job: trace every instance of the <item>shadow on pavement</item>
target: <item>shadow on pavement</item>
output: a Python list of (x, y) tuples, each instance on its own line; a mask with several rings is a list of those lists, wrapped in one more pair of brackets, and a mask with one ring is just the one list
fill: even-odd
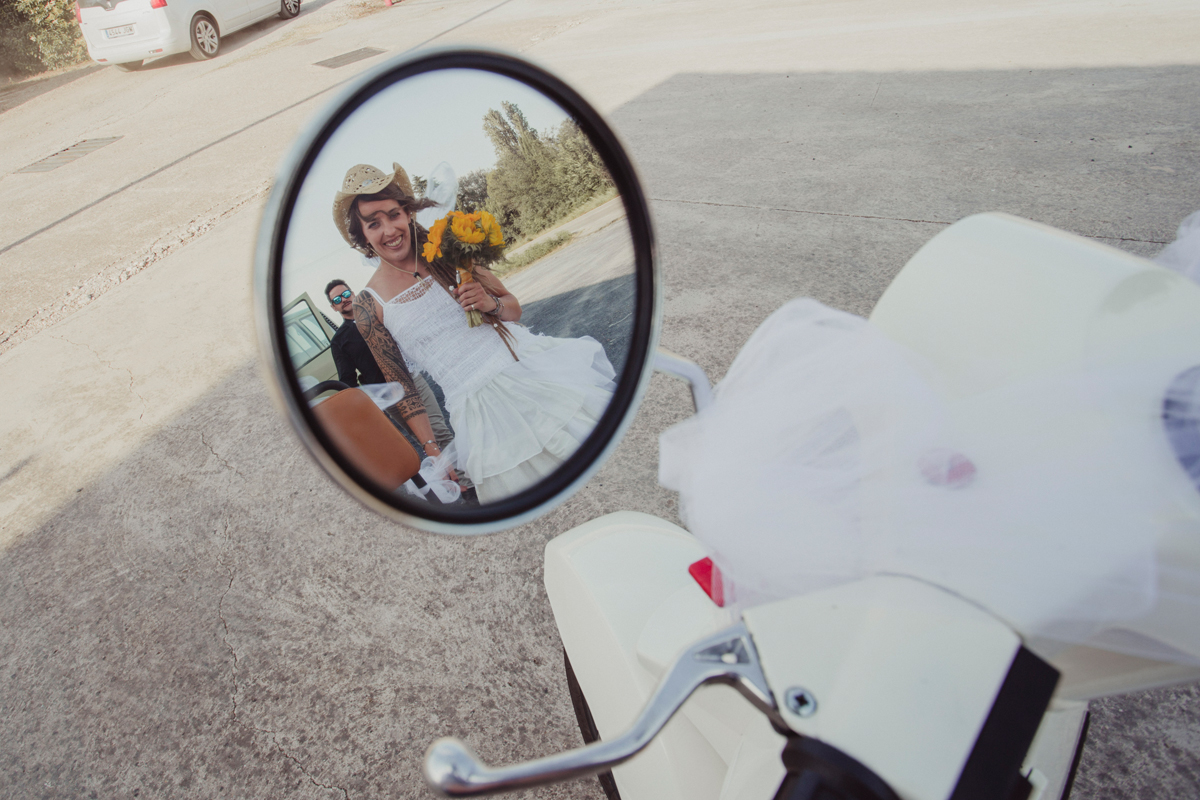
[(97, 64), (88, 64), (67, 70), (57, 75), (41, 78), (36, 77), (0, 89), (0, 113), (3, 113), (45, 93), (72, 82), (103, 68)]
[(546, 532), (532, 528), (481, 538), (424, 535), (382, 519), (360, 507), (320, 473), (269, 402), (254, 366), (247, 365), (181, 415), (39, 528), (0, 552), (0, 741), (0, 797), (346, 797), (427, 797), (419, 765), (427, 744), (445, 734), (467, 735), (486, 757), (501, 762), (532, 758), (578, 742), (557, 639), (541, 585), (540, 568)]
[[(270, 34), (278, 28), (300, 18), (299, 16), (289, 20), (284, 20), (277, 17), (271, 17), (230, 34), (221, 36), (219, 53), (211, 60), (217, 62), (259, 39)], [(148, 71), (193, 63), (197, 60), (188, 53), (184, 52), (167, 56), (149, 61), (137, 70)], [(300, 15), (304, 13), (304, 3)]]
[[(351, 502), (314, 467), (270, 404), (254, 368), (246, 366), (164, 427), (141, 448), (0, 554), (0, 788), (10, 797), (143, 796), (426, 797), (418, 766), (426, 744), (440, 735), (463, 735), (487, 762), (502, 763), (553, 753), (580, 744), (561, 670), (560, 643), (541, 584), (542, 547), (550, 537), (599, 514), (626, 508), (672, 516), (671, 496), (654, 485), (656, 434), (687, 413), (685, 391), (665, 379), (655, 382), (625, 443), (580, 495), (541, 520), (513, 531), (474, 539), (429, 536), (383, 521)], [(801, 294), (859, 313), (867, 313), (900, 266), (945, 225), (975, 211), (1004, 210), (1149, 254), (1197, 204), (1200, 67), (1167, 67), (1029, 71), (676, 76), (636, 98), (612, 114), (653, 194), (664, 297), (663, 345), (700, 362), (717, 379), (758, 323), (787, 300)], [(1195, 796), (1200, 764), (1195, 685), (1098, 702), (1073, 798)], [(530, 323), (577, 336), (571, 309), (591, 302), (582, 291), (529, 304)], [(536, 798), (602, 797), (596, 782), (579, 782), (526, 793)]]

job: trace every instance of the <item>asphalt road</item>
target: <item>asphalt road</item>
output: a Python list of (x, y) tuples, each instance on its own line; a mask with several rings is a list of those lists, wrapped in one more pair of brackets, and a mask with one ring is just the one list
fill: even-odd
[(567, 338), (590, 336), (601, 343), (617, 374), (623, 369), (630, 347), (636, 298), (633, 257), (629, 229), (622, 218), (592, 233), (585, 233), (506, 281), (506, 286), (522, 303), (522, 322), (535, 333)]
[[(742, 343), (770, 312), (799, 294), (863, 314), (918, 247), (952, 222), (976, 211), (1005, 210), (1144, 255), (1157, 252), (1200, 201), (1200, 105), (1200, 22), (1191, 2), (851, 2), (835, 3), (596, 0), (409, 0), (363, 19), (336, 0), (306, 5), (298, 19), (255, 27), (210, 63), (172, 57), (132, 75), (99, 69), (29, 95), (0, 114), (0, 276), (7, 294), (0, 312), (0, 375), (6, 387), (0, 444), (0, 797), (425, 797), (418, 770), (424, 746), (439, 735), (461, 734), (493, 764), (531, 758), (578, 744), (554, 622), (541, 585), (541, 549), (550, 537), (605, 512), (630, 508), (676, 519), (675, 496), (656, 485), (657, 434), (688, 413), (687, 390), (657, 375), (631, 428), (609, 462), (577, 496), (538, 522), (476, 541), (429, 536), (384, 521), (351, 503), (308, 459), (273, 406), (259, 374), (248, 284), (260, 202), (287, 144), (346, 79), (377, 60), (329, 71), (316, 62), (370, 45), (392, 55), (423, 43), (489, 44), (537, 59), (580, 88), (612, 122), (638, 162), (655, 218), (664, 307), (662, 343), (721, 378)], [(1073, 798), (1200, 797), (1200, 690), (1194, 685), (1098, 701)], [(49, 174), (17, 171), (84, 139), (122, 137)], [(600, 798), (595, 782), (576, 782), (526, 796)]]

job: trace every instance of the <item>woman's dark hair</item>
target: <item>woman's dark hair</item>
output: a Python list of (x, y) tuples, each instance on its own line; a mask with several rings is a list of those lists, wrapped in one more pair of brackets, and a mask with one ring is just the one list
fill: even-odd
[(417, 199), (407, 196), (397, 184), (391, 183), (379, 193), (356, 196), (347, 207), (347, 229), (354, 248), (365, 255), (372, 257), (376, 256), (367, 241), (362, 226), (363, 220), (358, 209), (360, 203), (394, 199), (410, 216), (423, 209), (437, 206), (436, 202), (427, 198)]
[[(376, 256), (366, 239), (362, 226), (363, 219), (358, 209), (359, 203), (394, 199), (409, 215), (415, 254), (421, 254), (428, 239), (428, 231), (415, 220), (416, 211), (436, 206), (437, 203), (427, 198), (415, 199), (407, 196), (396, 184), (392, 183), (379, 193), (357, 196), (347, 207), (347, 229), (356, 250), (370, 257)], [(448, 291), (452, 291), (458, 284), (456, 266), (449, 263), (441, 256), (430, 262), (423, 262), (436, 281)], [(516, 359), (514, 337), (497, 314), (480, 311), (486, 323), (491, 325)]]

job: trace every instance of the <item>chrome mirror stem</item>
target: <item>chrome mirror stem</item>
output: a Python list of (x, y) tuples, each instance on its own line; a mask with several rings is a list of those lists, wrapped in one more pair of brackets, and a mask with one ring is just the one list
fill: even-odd
[(445, 738), (435, 741), (426, 753), (425, 771), (428, 782), (437, 792), (450, 797), (472, 797), (554, 783), (597, 773), (628, 760), (648, 745), (695, 690), (706, 683), (724, 683), (733, 687), (778, 724), (783, 724), (760, 666), (752, 640), (744, 624), (739, 623), (697, 643), (680, 655), (630, 728), (618, 737), (556, 755), (502, 768), (493, 768), (481, 763), (476, 755), (459, 739)]
[(662, 348), (658, 347), (655, 352), (653, 365), (655, 370), (687, 381), (691, 387), (694, 406), (697, 413), (712, 404), (714, 397), (710, 383), (702, 368), (695, 363)]

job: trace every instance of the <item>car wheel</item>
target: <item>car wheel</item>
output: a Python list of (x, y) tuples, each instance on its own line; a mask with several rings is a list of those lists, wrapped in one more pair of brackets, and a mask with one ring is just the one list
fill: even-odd
[(113, 64), (117, 69), (124, 72), (130, 72), (135, 71), (141, 68), (145, 60), (139, 60), (137, 61)]
[[(583, 740), (587, 745), (600, 740), (599, 733), (586, 700), (579, 685), (568, 657), (564, 648), (564, 663), (569, 693)], [(611, 769), (596, 775), (607, 800), (621, 800)]]
[(295, 17), (299, 14), (300, 8), (300, 0), (281, 0), (279, 16), (282, 19), (290, 19)]
[(212, 58), (217, 55), (220, 47), (220, 36), (215, 22), (209, 17), (202, 15), (198, 15), (192, 19), (191, 28), (191, 39), (192, 45), (189, 53), (197, 60), (204, 60)]

